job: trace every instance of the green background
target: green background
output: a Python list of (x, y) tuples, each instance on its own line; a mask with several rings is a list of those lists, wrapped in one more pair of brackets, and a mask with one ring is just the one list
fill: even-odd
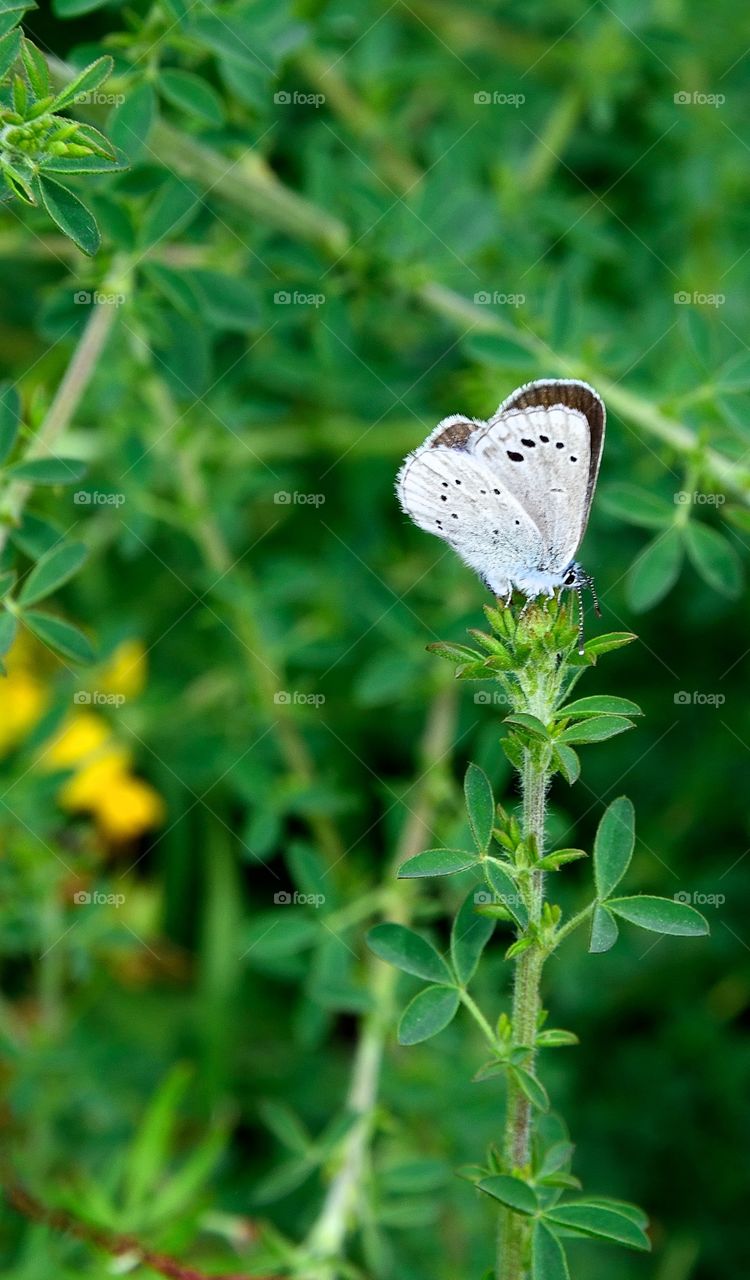
[[(483, 588), (440, 544), (409, 525), (396, 507), (392, 483), (401, 458), (451, 411), (486, 417), (517, 384), (541, 376), (584, 376), (603, 392), (611, 415), (599, 486), (581, 558), (596, 579), (605, 617), (587, 628), (637, 631), (640, 642), (605, 659), (579, 690), (634, 697), (647, 713), (634, 734), (583, 751), (583, 779), (572, 792), (558, 779), (551, 797), (556, 841), (587, 847), (605, 803), (625, 790), (636, 804), (639, 840), (625, 892), (723, 896), (705, 905), (711, 939), (659, 939), (626, 926), (614, 951), (592, 958), (577, 934), (548, 968), (545, 995), (553, 1025), (576, 1030), (582, 1046), (548, 1054), (540, 1070), (577, 1146), (574, 1168), (587, 1190), (635, 1200), (652, 1216), (653, 1256), (571, 1245), (573, 1275), (693, 1280), (740, 1274), (746, 1249), (748, 1040), (748, 613), (740, 575), (750, 536), (750, 352), (747, 345), (750, 21), (736, 6), (680, 3), (366, 3), (102, 4), (63, 1), (28, 17), (26, 30), (47, 54), (78, 67), (103, 50), (117, 59), (110, 90), (124, 105), (95, 104), (92, 115), (132, 160), (128, 173), (71, 183), (98, 215), (104, 247), (90, 262), (63, 240), (43, 212), (6, 205), (0, 222), (2, 367), (39, 415), (58, 384), (91, 308), (74, 302), (76, 291), (123, 287), (105, 349), (76, 413), (64, 451), (87, 459), (89, 488), (125, 495), (122, 507), (73, 508), (68, 491), (40, 491), (32, 505), (92, 548), (88, 565), (60, 599), (106, 656), (123, 637), (138, 636), (148, 649), (149, 679), (141, 697), (105, 714), (167, 806), (166, 824), (119, 857), (96, 853), (96, 835), (62, 813), (27, 741), (2, 761), (4, 1135), (28, 1184), (46, 1199), (215, 1271), (269, 1272), (267, 1246), (240, 1244), (239, 1260), (224, 1238), (252, 1219), (300, 1241), (320, 1211), (327, 1175), (283, 1151), (277, 1102), (292, 1108), (316, 1135), (342, 1113), (359, 1022), (374, 998), (363, 934), (389, 904), (390, 864), (416, 811), (427, 845), (462, 842), (461, 776), (469, 758), (482, 763), (512, 807), (515, 787), (498, 744), (503, 708), (476, 700), (477, 684), (458, 684), (424, 645), (482, 624)], [(391, 1017), (376, 1132), (348, 1255), (369, 1274), (403, 1280), (480, 1276), (492, 1260), (493, 1209), (452, 1173), (501, 1135), (502, 1086), (469, 1083), (484, 1050), (462, 1016), (434, 1042), (399, 1050)], [(6, 1275), (22, 1280), (110, 1274), (103, 1256), (6, 1210), (0, 1240)], [(102, 890), (127, 894), (123, 910), (75, 915), (57, 853), (92, 873)], [(447, 921), (471, 881), (420, 887), (415, 919), (445, 945)], [(497, 1014), (507, 1006), (509, 968), (496, 941), (478, 983), (484, 1003)], [(210, 87), (202, 111), (169, 95), (169, 68), (193, 71)], [(567, 910), (584, 904), (591, 870), (575, 863), (551, 885)], [(63, 665), (55, 672), (53, 721), (68, 711), (82, 677)], [(274, 904), (276, 892), (323, 892), (323, 908)], [(163, 1204), (162, 1190), (197, 1149), (204, 1157)], [(143, 1112), (167, 1079), (147, 1129)], [(723, 535), (702, 542), (696, 523)], [(403, 978), (399, 1006), (417, 986)]]

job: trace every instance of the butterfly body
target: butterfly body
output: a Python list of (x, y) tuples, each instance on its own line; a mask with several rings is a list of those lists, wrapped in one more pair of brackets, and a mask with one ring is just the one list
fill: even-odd
[(589, 578), (574, 558), (586, 527), (603, 448), (605, 424), (605, 406), (594, 389), (582, 381), (544, 379), (523, 386), (506, 399), (488, 421), (453, 415), (443, 420), (404, 462), (397, 479), (397, 493), (402, 510), (420, 527), (446, 541), (496, 596), (509, 598), (515, 588), (531, 599), (566, 586), (580, 591)]

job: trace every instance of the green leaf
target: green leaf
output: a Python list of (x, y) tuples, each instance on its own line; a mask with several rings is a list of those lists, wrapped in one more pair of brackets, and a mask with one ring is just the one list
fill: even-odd
[(556, 871), (562, 866), (579, 859), (587, 857), (587, 853), (583, 850), (575, 848), (557, 850), (543, 857), (537, 864), (538, 868), (542, 870)]
[(23, 606), (34, 604), (53, 592), (77, 572), (88, 555), (86, 547), (79, 543), (70, 543), (53, 550), (37, 562), (23, 584), (18, 601)]
[(17, 621), (15, 617), (5, 609), (0, 614), (0, 655), (7, 653), (14, 641), (17, 631)]
[(241, 278), (232, 277), (222, 272), (204, 269), (189, 272), (189, 278), (201, 300), (201, 312), (205, 319), (220, 329), (243, 333), (258, 326), (260, 318), (260, 307), (256, 290)]
[(535, 716), (531, 714), (522, 712), (516, 712), (509, 715), (505, 718), (503, 723), (521, 727), (533, 736), (538, 738), (544, 741), (548, 741), (550, 736), (546, 726)]
[(487, 858), (483, 864), (483, 869), (488, 885), (500, 902), (507, 910), (519, 927), (525, 928), (528, 923), (528, 912), (516, 883), (509, 873), (495, 858)]
[(433, 945), (419, 934), (397, 923), (386, 922), (375, 926), (368, 932), (367, 941), (370, 949), (381, 959), (408, 973), (432, 982), (449, 983), (453, 981), (449, 968)]
[(620, 1211), (591, 1201), (555, 1205), (544, 1213), (545, 1220), (564, 1228), (569, 1228), (588, 1236), (605, 1239), (639, 1250), (650, 1251), (650, 1243), (643, 1229)]
[(58, 617), (40, 611), (24, 611), (22, 621), (37, 637), (63, 657), (82, 664), (88, 664), (94, 660), (95, 654), (87, 638), (78, 628)]
[(100, 237), (96, 221), (90, 212), (72, 192), (55, 180), (40, 173), (36, 180), (43, 205), (54, 222), (83, 252), (90, 256), (95, 254), (100, 244)]
[(611, 1197), (591, 1195), (586, 1195), (586, 1202), (591, 1205), (610, 1209), (615, 1212), (619, 1213), (644, 1230), (649, 1226), (649, 1217), (638, 1205)]
[(16, 464), (8, 469), (7, 474), (15, 479), (26, 481), (39, 485), (69, 484), (78, 481), (86, 471), (86, 463), (77, 459), (57, 457), (39, 458)]
[(542, 1220), (535, 1222), (532, 1238), (532, 1280), (570, 1280), (570, 1275), (564, 1251), (559, 1241)]
[(26, 511), (23, 516), (20, 524), (13, 529), (10, 536), (13, 543), (31, 559), (36, 560), (58, 545), (65, 532), (59, 527)]
[(398, 867), (397, 878), (410, 878), (451, 875), (461, 872), (477, 864), (478, 860), (476, 855), (468, 851), (449, 849), (437, 849), (425, 851), (406, 860)]
[(710, 933), (708, 922), (695, 908), (682, 902), (650, 895), (635, 895), (637, 896), (609, 899), (604, 905), (618, 916), (642, 928), (659, 933), (680, 936), (700, 936)]
[(614, 632), (593, 637), (585, 642), (584, 649), (585, 656), (591, 656), (595, 657), (622, 647), (636, 640), (637, 636), (633, 633), (625, 632)]
[(564, 1047), (579, 1045), (579, 1038), (572, 1032), (562, 1029), (553, 1029), (543, 1030), (537, 1034), (536, 1041), (537, 1046), (541, 1048)]
[(108, 119), (107, 125), (109, 135), (116, 147), (123, 151), (131, 162), (138, 158), (146, 146), (156, 115), (156, 96), (150, 83), (144, 81), (139, 85), (129, 90), (124, 102), (115, 107)]
[(216, 127), (223, 123), (224, 113), (222, 102), (215, 90), (201, 77), (191, 72), (172, 69), (164, 69), (159, 73), (158, 87), (163, 96), (173, 105)]
[(36, 98), (40, 100), (48, 97), (50, 84), (49, 79), (49, 74), (46, 61), (42, 53), (28, 39), (24, 38), (22, 46), (22, 57), (27, 76)]
[(731, 598), (737, 598), (742, 589), (743, 579), (742, 565), (734, 548), (728, 540), (715, 529), (705, 524), (692, 520), (686, 525), (684, 533), (688, 557), (696, 570), (706, 583), (715, 590)]
[(110, 56), (102, 56), (83, 70), (61, 90), (55, 99), (51, 107), (51, 111), (58, 112), (64, 108), (92, 93), (108, 78), (114, 65), (113, 60)]
[(580, 775), (580, 760), (573, 748), (557, 741), (553, 750), (553, 759), (556, 765), (569, 785), (573, 785), (578, 779)]
[(426, 650), (457, 664), (463, 664), (481, 659), (482, 655), (477, 651), (461, 644), (441, 641), (428, 644)]
[(4, 78), (17, 59), (19, 55), (21, 47), (21, 34), (19, 30), (14, 30), (0, 41), (0, 79)]
[(550, 1104), (548, 1095), (545, 1088), (536, 1076), (526, 1069), (519, 1066), (513, 1066), (509, 1068), (509, 1072), (533, 1107), (544, 1113), (548, 1112)]
[(673, 522), (675, 514), (674, 505), (655, 494), (638, 486), (624, 482), (612, 484), (601, 490), (597, 498), (598, 506), (608, 513), (630, 524), (648, 528), (664, 528)]
[(556, 713), (556, 718), (583, 717), (605, 715), (638, 716), (643, 714), (639, 706), (630, 700), (622, 697), (607, 695), (596, 695), (581, 698), (562, 707)]
[(469, 821), (474, 839), (478, 849), (482, 854), (486, 851), (490, 843), (495, 820), (495, 804), (491, 785), (484, 771), (474, 764), (470, 763), (465, 774), (464, 791)]
[(203, 302), (187, 276), (182, 272), (175, 271), (161, 263), (146, 262), (142, 264), (143, 273), (160, 293), (177, 309), (187, 316), (202, 312)]
[(311, 1136), (294, 1111), (285, 1104), (269, 1098), (259, 1102), (258, 1109), (261, 1120), (282, 1144), (298, 1154), (304, 1154), (310, 1151), (312, 1144)]
[(20, 399), (14, 386), (9, 381), (0, 383), (0, 464), (4, 463), (14, 447), (20, 423)]
[(398, 1027), (398, 1042), (403, 1045), (412, 1045), (426, 1040), (437, 1034), (450, 1024), (458, 1009), (460, 998), (457, 990), (443, 986), (430, 986), (417, 994), (404, 1011)]
[(190, 222), (200, 209), (200, 200), (191, 187), (178, 178), (173, 178), (163, 185), (151, 203), (142, 221), (138, 239), (139, 249), (144, 250), (152, 247), (161, 241), (178, 233)]
[(635, 839), (635, 815), (632, 803), (627, 797), (621, 796), (610, 804), (602, 817), (597, 830), (594, 847), (594, 873), (597, 895), (600, 900), (608, 899), (626, 873), (632, 857)]
[(622, 717), (613, 715), (593, 716), (568, 727), (561, 732), (558, 740), (563, 743), (589, 743), (603, 741), (634, 727), (631, 721)]
[(598, 954), (608, 951), (615, 943), (619, 935), (618, 925), (606, 907), (599, 904), (595, 907), (593, 915), (589, 948), (589, 953)]
[(651, 542), (638, 556), (628, 572), (626, 594), (629, 605), (634, 611), (643, 612), (651, 608), (667, 595), (679, 577), (683, 559), (683, 542), (679, 530), (671, 528)]
[(465, 987), (471, 980), (476, 970), (482, 953), (494, 930), (495, 920), (477, 914), (475, 907), (475, 889), (472, 889), (465, 899), (454, 920), (451, 933), (451, 955), (456, 976), (460, 984)]
[(533, 1215), (537, 1212), (539, 1205), (535, 1191), (529, 1184), (515, 1177), (507, 1175), (496, 1175), (484, 1179), (477, 1184), (479, 1190), (484, 1192), (516, 1212), (525, 1215)]

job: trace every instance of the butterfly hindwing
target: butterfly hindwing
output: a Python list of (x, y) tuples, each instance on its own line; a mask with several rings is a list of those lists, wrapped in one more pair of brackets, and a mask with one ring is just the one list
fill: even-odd
[(446, 541), (468, 565), (486, 581), (490, 581), (496, 594), (503, 594), (517, 568), (542, 556), (543, 545), (539, 530), (516, 496), (495, 478), (465, 447), (428, 443), (406, 459), (397, 480), (397, 492), (402, 508), (418, 526)]

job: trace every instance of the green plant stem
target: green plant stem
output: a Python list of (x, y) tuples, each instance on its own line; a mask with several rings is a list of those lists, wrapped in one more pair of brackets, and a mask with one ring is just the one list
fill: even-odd
[(461, 990), (460, 997), (463, 1004), (474, 1019), (493, 1050), (497, 1051), (498, 1047), (498, 1038), (494, 1033), (488, 1021), (476, 1003), (466, 990)]
[(554, 942), (554, 949), (584, 922), (590, 917), (596, 905), (596, 899), (585, 907), (569, 920), (557, 931)]
[[(516, 961), (512, 1013), (512, 1047), (529, 1047), (529, 1056), (525, 1063), (526, 1069), (533, 1070), (534, 1045), (541, 1006), (540, 984), (544, 955), (537, 943), (521, 953)], [(507, 1172), (528, 1173), (531, 1155), (532, 1115), (531, 1104), (517, 1084), (509, 1077), (503, 1154)], [(499, 1227), (497, 1270), (498, 1280), (522, 1280), (525, 1275), (525, 1260), (529, 1247), (529, 1227), (527, 1219), (509, 1210), (502, 1210)], [(524, 840), (533, 836), (541, 855), (544, 849), (545, 812), (548, 777), (545, 771), (535, 764), (527, 751), (522, 776)], [(530, 927), (538, 925), (541, 918), (544, 893), (544, 873), (537, 871), (532, 876), (529, 918)]]
[[(373, 957), (368, 960), (368, 983), (374, 1009), (363, 1021), (353, 1063), (346, 1106), (359, 1117), (344, 1139), (339, 1155), (338, 1168), (329, 1186), (322, 1208), (307, 1237), (306, 1248), (313, 1261), (313, 1269), (304, 1273), (306, 1280), (325, 1280), (335, 1273), (334, 1261), (342, 1254), (347, 1235), (357, 1222), (357, 1205), (369, 1160), (369, 1150), (375, 1130), (380, 1077), (386, 1041), (392, 1024), (397, 971)], [(436, 696), (428, 714), (420, 755), (421, 776), (417, 794), (409, 809), (393, 862), (386, 870), (385, 882), (390, 884), (398, 864), (417, 853), (431, 840), (432, 815), (440, 791), (438, 773), (443, 769), (454, 738), (457, 708), (456, 692), (452, 684)], [(406, 925), (411, 917), (411, 882), (406, 882), (402, 891), (391, 896), (387, 918)]]
[(611, 409), (627, 421), (633, 422), (641, 429), (669, 446), (682, 456), (700, 457), (703, 470), (724, 488), (746, 501), (750, 501), (750, 470), (713, 449), (704, 446), (694, 431), (662, 411), (648, 400), (628, 390), (618, 382), (609, 380), (596, 368), (587, 368), (578, 357), (574, 362), (559, 352), (554, 351), (530, 329), (523, 329), (493, 314), (481, 315), (487, 308), (479, 308), (456, 292), (436, 283), (420, 286), (418, 293), (424, 305), (461, 326), (505, 336), (526, 349), (542, 363), (559, 369), (561, 375), (589, 378), (596, 382), (598, 391)]
[[(114, 306), (94, 305), (57, 391), (39, 428), (31, 440), (22, 460), (29, 461), (51, 455), (74, 415), (96, 369), (103, 348), (113, 326), (117, 311)], [(16, 480), (10, 483), (2, 500), (2, 523), (0, 527), (0, 553), (5, 546), (11, 530), (19, 521), (33, 486), (25, 481)], [(127, 271), (124, 260), (117, 259), (101, 289), (112, 289), (115, 283), (121, 288)]]

